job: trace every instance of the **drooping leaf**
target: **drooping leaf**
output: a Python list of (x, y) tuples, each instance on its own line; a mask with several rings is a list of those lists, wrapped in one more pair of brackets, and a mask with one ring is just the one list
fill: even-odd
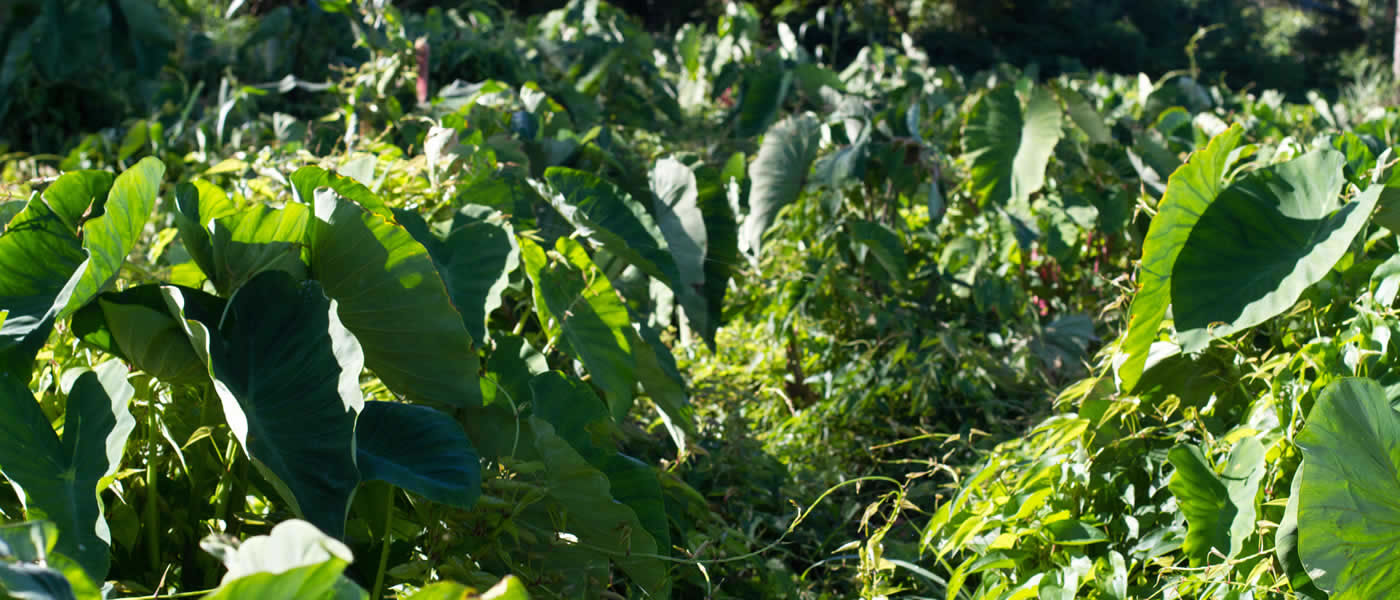
[(367, 594), (352, 583), (347, 586), (342, 574), (347, 565), (353, 561), (353, 554), (343, 543), (305, 521), (294, 519), (277, 524), (268, 535), (253, 536), (239, 544), (234, 544), (218, 535), (209, 536), (201, 542), (201, 547), (221, 560), (228, 570), (217, 590), (205, 598), (234, 600), (244, 598), (256, 598), (273, 600), (323, 599), (346, 600), (367, 598)]
[(1045, 172), (1050, 156), (1063, 133), (1060, 107), (1050, 92), (1039, 86), (1032, 88), (1024, 112), (1013, 87), (1008, 85), (995, 88), (981, 97), (968, 114), (963, 132), (964, 157), (971, 165), (971, 189), (981, 205), (1005, 206), (1012, 202), (1022, 203), (1043, 186)]
[(1104, 119), (1079, 92), (1065, 86), (1055, 86), (1055, 92), (1064, 103), (1069, 116), (1073, 123), (1085, 133), (1092, 144), (1111, 144), (1113, 140), (1112, 135)]
[(753, 67), (745, 70), (741, 81), (736, 134), (740, 137), (752, 137), (763, 133), (778, 115), (794, 79), (794, 71), (785, 67), (783, 61), (771, 56)]
[(1199, 351), (1210, 339), (1254, 326), (1288, 310), (1307, 288), (1327, 274), (1346, 251), (1370, 215), (1383, 188), (1376, 184), (1339, 209), (1338, 195), (1346, 181), (1342, 169), (1345, 159), (1339, 152), (1324, 150), (1253, 172), (1221, 191), (1192, 227), (1173, 268), (1170, 283), (1175, 326), (1185, 352)]
[(686, 390), (684, 380), (680, 374), (670, 349), (665, 346), (656, 330), (642, 323), (636, 323), (629, 336), (638, 378), (646, 394), (658, 408), (666, 429), (679, 451), (686, 451), (688, 437), (699, 435), (693, 424), (693, 413)]
[(357, 463), (362, 480), (385, 481), (434, 501), (463, 508), (470, 508), (481, 494), (481, 464), (476, 451), (460, 426), (448, 415), (433, 408), (392, 402), (368, 402), (361, 413), (356, 429)]
[(0, 472), (24, 492), (28, 512), (58, 524), (60, 534), (54, 550), (77, 561), (92, 580), (101, 581), (107, 575), (111, 537), (98, 496), (98, 482), (116, 472), (129, 434), (136, 425), (126, 406), (135, 391), (126, 381), (126, 367), (115, 360), (78, 375), (69, 390), (62, 439), (57, 435), (24, 381), (10, 376), (0, 377), (0, 411), (7, 417), (0, 420)]
[(569, 533), (592, 547), (602, 551), (640, 587), (652, 597), (669, 598), (670, 583), (665, 562), (655, 557), (661, 549), (635, 511), (628, 505), (614, 499), (609, 476), (591, 464), (555, 431), (554, 426), (544, 419), (531, 416), (530, 421), (535, 438), (534, 442), (546, 466), (549, 495), (556, 503), (574, 517), (567, 520)]
[(80, 269), (81, 276), (73, 285), (72, 294), (58, 315), (60, 319), (72, 313), (98, 295), (115, 279), (127, 256), (136, 245), (154, 209), (156, 198), (165, 169), (164, 164), (154, 157), (146, 157), (116, 178), (102, 209), (102, 214), (89, 219), (82, 226), (82, 242), (88, 258)]
[(1394, 501), (1400, 494), (1400, 417), (1392, 408), (1384, 390), (1370, 379), (1348, 378), (1332, 382), (1322, 391), (1297, 441), (1304, 455), (1298, 506), (1298, 552), (1314, 583), (1338, 600), (1385, 598), (1400, 593), (1400, 530), (1400, 508)]
[(698, 203), (698, 187), (695, 174), (683, 163), (672, 158), (658, 160), (651, 173), (651, 188), (656, 197), (653, 205), (659, 227), (669, 246), (679, 270), (679, 284), (691, 289), (702, 289), (705, 281), (705, 258), (708, 251), (708, 237), (705, 225), (705, 218)]
[(603, 248), (670, 286), (679, 294), (684, 292), (677, 287), (680, 280), (679, 270), (663, 235), (655, 221), (637, 201), (611, 183), (591, 173), (560, 167), (550, 167), (545, 174), (546, 180), (556, 193), (551, 196), (554, 207), (580, 231)]
[(489, 314), (501, 305), (504, 291), (509, 282), (509, 274), (519, 266), (519, 253), (512, 226), (495, 211), (479, 205), (467, 205), (459, 210), (445, 236), (435, 235), (416, 212), (395, 210), (396, 218), (415, 240), (424, 245), (441, 276), (455, 306), (462, 316), (465, 327), (474, 340), (486, 341), (490, 337), (486, 325)]
[(1131, 304), (1127, 329), (1120, 344), (1117, 374), (1124, 390), (1131, 391), (1139, 381), (1152, 342), (1156, 340), (1159, 327), (1166, 315), (1171, 299), (1171, 281), (1176, 262), (1196, 222), (1221, 192), (1228, 159), (1243, 134), (1243, 128), (1236, 125), (1212, 139), (1206, 149), (1195, 154), (1171, 175), (1157, 215), (1153, 219), (1143, 246), (1143, 252), (1138, 274), (1140, 287)]
[(207, 362), (230, 429), (256, 464), (299, 515), (335, 537), (342, 536), (350, 499), (360, 478), (355, 463), (355, 419), (365, 403), (358, 384), (364, 358), (355, 337), (340, 323), (334, 301), (326, 297), (317, 281), (299, 283), (282, 271), (267, 271), (254, 277), (234, 294), (221, 322), (195, 320), (189, 303), (177, 288), (165, 287), (165, 291), (195, 349)]
[(337, 302), (340, 319), (363, 346), (365, 363), (390, 389), (414, 400), (445, 406), (479, 406), (478, 358), (470, 334), (427, 250), (402, 227), (333, 194), (322, 192), (317, 198), (311, 238), (311, 274), (323, 284), (326, 294)]
[(560, 238), (556, 243), (556, 258), (551, 258), (536, 244), (522, 237), (520, 243), (525, 267), (533, 285), (536, 312), (554, 337), (562, 339), (568, 350), (584, 364), (596, 384), (605, 391), (612, 416), (619, 422), (624, 419), (633, 402), (633, 389), (637, 381), (635, 365), (627, 333), (632, 326), (630, 316), (605, 275), (594, 265), (581, 244), (569, 238)]
[(1168, 460), (1177, 468), (1169, 485), (1189, 523), (1183, 548), (1194, 567), (1212, 562), (1215, 552), (1231, 559), (1240, 552), (1246, 538), (1254, 532), (1256, 511), (1255, 500), (1259, 484), (1265, 472), (1264, 448), (1257, 438), (1248, 437), (1239, 441), (1231, 451), (1222, 473), (1217, 475), (1198, 447), (1191, 445), (1180, 445), (1169, 451)]
[(737, 180), (743, 178), (743, 167), (742, 154), (737, 154), (731, 161), (737, 174), (732, 180), (711, 168), (702, 168), (696, 173), (699, 185), (698, 204), (703, 216), (707, 239), (707, 249), (704, 266), (705, 277), (703, 294), (709, 314), (700, 331), (702, 338), (714, 349), (716, 331), (722, 323), (724, 300), (733, 270), (738, 267), (741, 257), (738, 244), (739, 225), (730, 202), (731, 196), (736, 204), (741, 195), (741, 187)]
[(555, 370), (534, 377), (530, 384), (536, 416), (549, 422), (557, 435), (566, 440), (580, 456), (608, 476), (611, 496), (633, 509), (651, 537), (661, 549), (670, 548), (669, 526), (659, 481), (655, 472), (648, 465), (619, 453), (614, 444), (602, 434), (612, 427), (606, 405), (582, 382), (565, 376)]
[(853, 243), (865, 247), (893, 281), (904, 281), (908, 275), (908, 263), (902, 243), (895, 232), (883, 224), (862, 220), (854, 220), (848, 223)]

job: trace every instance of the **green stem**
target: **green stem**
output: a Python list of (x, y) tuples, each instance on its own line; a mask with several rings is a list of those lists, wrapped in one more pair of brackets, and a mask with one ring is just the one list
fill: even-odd
[(117, 600), (151, 600), (203, 596), (215, 590), (208, 589), (202, 590), (174, 593), (165, 593), (154, 595), (122, 598)]
[(394, 486), (385, 483), (385, 498), (384, 533), (378, 567), (371, 597), (373, 599), (382, 599), (384, 576), (387, 569), (392, 534), (391, 529), (393, 522)]
[(145, 514), (146, 543), (151, 570), (160, 571), (160, 534), (156, 462), (157, 394), (151, 393), (148, 400), (147, 425), (147, 450), (145, 480), (146, 493)]

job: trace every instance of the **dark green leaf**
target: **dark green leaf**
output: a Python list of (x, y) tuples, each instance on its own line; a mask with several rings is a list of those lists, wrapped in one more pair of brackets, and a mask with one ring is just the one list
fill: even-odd
[(362, 480), (385, 481), (434, 501), (463, 508), (470, 508), (481, 494), (481, 464), (476, 451), (460, 426), (448, 415), (432, 408), (391, 402), (367, 402), (355, 428), (357, 461)]
[(474, 340), (488, 341), (487, 320), (492, 311), (500, 306), (511, 273), (519, 266), (519, 250), (514, 241), (514, 228), (495, 211), (482, 206), (468, 205), (461, 209), (451, 223), (451, 228), (443, 238), (435, 235), (417, 213), (401, 210), (395, 210), (396, 218), (415, 240), (424, 245), (441, 276), (455, 306), (462, 316), (465, 327)]
[(553, 337), (563, 339), (569, 350), (586, 366), (594, 381), (607, 395), (613, 417), (620, 422), (624, 419), (633, 402), (633, 390), (637, 380), (628, 332), (632, 326), (630, 315), (607, 278), (593, 263), (582, 246), (570, 238), (560, 238), (556, 244), (557, 257), (550, 259), (539, 246), (522, 238), (520, 243), (526, 271), (533, 284), (536, 312)]
[(117, 471), (128, 436), (136, 424), (126, 407), (135, 390), (126, 381), (126, 367), (116, 361), (112, 361), (78, 375), (69, 391), (62, 440), (55, 432), (24, 381), (13, 377), (0, 377), (0, 412), (7, 417), (0, 420), (0, 471), (24, 493), (30, 513), (57, 523), (60, 534), (54, 550), (76, 560), (92, 580), (100, 581), (106, 576), (109, 564), (110, 535), (98, 496), (99, 481)]
[(364, 404), (358, 381), (364, 360), (357, 340), (337, 319), (335, 302), (326, 297), (317, 281), (298, 283), (282, 271), (268, 271), (254, 277), (231, 297), (225, 317), (218, 323), (194, 320), (184, 306), (191, 304), (177, 288), (165, 287), (172, 308), (184, 317), (185, 330), (197, 350), (207, 357), (230, 430), (295, 512), (333, 536), (341, 537), (351, 497), (360, 478), (355, 463), (355, 421)]
[(1012, 86), (1001, 86), (983, 95), (968, 113), (963, 133), (964, 158), (971, 166), (971, 190), (982, 205), (1004, 206), (1012, 202), (1023, 203), (1043, 186), (1046, 167), (1056, 144), (1062, 135), (1062, 117), (1059, 106), (1049, 91), (1039, 87), (1032, 88), (1024, 113)]
[(88, 255), (79, 279), (73, 284), (72, 293), (58, 316), (67, 316), (94, 298), (113, 282), (129, 254), (143, 233), (145, 226), (153, 211), (165, 167), (157, 158), (146, 157), (116, 178), (106, 201), (102, 206), (102, 214), (89, 219), (82, 227), (84, 249)]
[(302, 256), (311, 222), (311, 211), (303, 205), (290, 203), (279, 209), (260, 204), (213, 219), (210, 224), (213, 271), (206, 273), (221, 294), (229, 294), (260, 273), (270, 270), (284, 271), (297, 279), (305, 279), (307, 272)]

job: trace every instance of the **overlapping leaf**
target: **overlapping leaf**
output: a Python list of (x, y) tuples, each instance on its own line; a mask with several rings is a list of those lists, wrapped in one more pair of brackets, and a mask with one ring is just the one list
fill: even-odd
[(1345, 252), (1371, 214), (1384, 186), (1374, 184), (1353, 201), (1339, 207), (1339, 194), (1346, 181), (1343, 171), (1346, 158), (1334, 150), (1312, 152), (1281, 164), (1252, 172), (1220, 192), (1191, 228), (1173, 268), (1170, 284), (1175, 327), (1184, 350), (1193, 352), (1203, 348), (1209, 339), (1253, 326), (1288, 310), (1307, 288), (1325, 276)]
[(985, 93), (968, 113), (963, 133), (964, 143), (964, 157), (971, 165), (971, 189), (982, 205), (1004, 206), (1013, 201), (1023, 202), (1043, 186), (1046, 167), (1056, 144), (1063, 134), (1062, 117), (1058, 103), (1049, 91), (1038, 86), (1032, 88), (1024, 112), (1013, 86), (1002, 86)]
[(1213, 555), (1223, 555), (1227, 560), (1234, 557), (1242, 550), (1245, 539), (1255, 531), (1255, 497), (1265, 472), (1264, 448), (1257, 438), (1247, 437), (1238, 442), (1230, 453), (1223, 471), (1218, 476), (1198, 447), (1191, 445), (1177, 446), (1170, 451), (1168, 459), (1176, 469), (1169, 486), (1187, 519), (1189, 526), (1183, 548), (1194, 567), (1212, 562)]
[(481, 464), (476, 451), (460, 426), (448, 415), (433, 408), (392, 402), (367, 402), (361, 414), (355, 431), (357, 463), (362, 481), (385, 481), (434, 501), (469, 509), (481, 494)]
[(1171, 175), (1157, 215), (1153, 219), (1144, 242), (1142, 258), (1138, 273), (1139, 289), (1131, 304), (1127, 329), (1120, 344), (1118, 374), (1124, 390), (1132, 390), (1140, 378), (1152, 343), (1171, 303), (1172, 277), (1176, 262), (1195, 224), (1220, 194), (1229, 157), (1241, 138), (1244, 129), (1237, 125), (1213, 138), (1206, 149), (1195, 154)]
[(535, 309), (554, 337), (561, 338), (568, 348), (587, 368), (594, 381), (605, 393), (614, 418), (621, 422), (631, 407), (637, 376), (628, 333), (632, 326), (630, 316), (605, 275), (594, 265), (581, 245), (569, 238), (560, 238), (556, 243), (557, 258), (552, 259), (537, 245), (523, 238), (520, 242), (525, 269), (532, 282), (535, 296)]
[(472, 338), (427, 250), (401, 226), (324, 190), (318, 195), (311, 235), (311, 275), (322, 283), (327, 295), (337, 301), (340, 319), (363, 346), (365, 363), (390, 389), (416, 400), (447, 406), (479, 405), (478, 359)]
[(486, 341), (489, 335), (486, 325), (489, 314), (501, 305), (503, 293), (509, 282), (509, 275), (520, 265), (519, 250), (515, 243), (513, 227), (495, 211), (483, 206), (468, 205), (461, 208), (450, 223), (450, 229), (442, 236), (433, 233), (419, 214), (408, 211), (395, 211), (396, 218), (416, 241), (424, 245), (441, 276), (455, 306), (462, 316), (465, 327), (474, 340)]
[(77, 561), (92, 580), (100, 581), (107, 575), (111, 537), (98, 496), (98, 482), (117, 471), (127, 438), (136, 424), (126, 407), (135, 390), (126, 381), (126, 367), (114, 360), (77, 376), (69, 390), (62, 438), (56, 433), (27, 386), (27, 379), (0, 375), (0, 412), (7, 416), (0, 420), (0, 472), (23, 491), (29, 511), (57, 524), (60, 531), (55, 550)]
[(352, 493), (360, 481), (355, 461), (355, 420), (364, 403), (358, 384), (364, 358), (355, 337), (339, 322), (334, 304), (315, 281), (298, 283), (282, 271), (268, 271), (254, 277), (232, 296), (223, 321), (196, 320), (192, 303), (175, 287), (164, 288), (173, 311), (182, 316), (183, 326), (197, 352), (206, 360), (230, 430), (298, 514), (333, 536), (341, 537)]

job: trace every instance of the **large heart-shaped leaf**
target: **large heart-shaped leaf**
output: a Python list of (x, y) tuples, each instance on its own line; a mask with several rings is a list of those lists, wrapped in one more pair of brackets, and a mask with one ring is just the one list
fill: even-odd
[(412, 399), (447, 406), (479, 406), (478, 358), (470, 334), (426, 248), (402, 227), (325, 190), (317, 196), (311, 243), (311, 273), (337, 303), (340, 319), (362, 344), (365, 363), (390, 389)]
[(557, 435), (566, 440), (580, 456), (608, 476), (611, 496), (633, 509), (659, 548), (670, 548), (669, 527), (659, 481), (650, 466), (617, 452), (615, 445), (606, 441), (599, 442), (600, 433), (612, 428), (606, 408), (599, 398), (583, 382), (566, 377), (555, 370), (535, 377), (530, 383), (536, 416), (549, 422)]
[(581, 232), (603, 248), (673, 288), (677, 294), (684, 294), (684, 289), (679, 287), (680, 273), (665, 238), (655, 221), (642, 205), (611, 183), (591, 173), (560, 167), (550, 167), (545, 174), (546, 180), (556, 193), (550, 195), (554, 207)]
[(963, 133), (964, 157), (971, 165), (971, 189), (982, 205), (1004, 206), (1011, 202), (1023, 202), (1043, 186), (1045, 171), (1050, 157), (1063, 132), (1061, 110), (1050, 91), (1038, 86), (1032, 88), (1024, 112), (1013, 86), (1005, 85), (985, 93), (968, 113)]
[(1400, 496), (1400, 420), (1382, 387), (1370, 379), (1348, 378), (1331, 383), (1320, 395), (1297, 441), (1303, 452), (1304, 460), (1298, 497), (1298, 552), (1313, 581), (1337, 600), (1388, 598), (1400, 593), (1400, 507), (1394, 500)]
[(554, 337), (562, 339), (570, 353), (582, 361), (596, 384), (606, 392), (613, 417), (619, 421), (624, 419), (633, 402), (633, 391), (637, 378), (628, 333), (632, 325), (630, 315), (606, 277), (593, 263), (580, 243), (568, 238), (559, 238), (556, 243), (557, 256), (552, 259), (537, 245), (522, 237), (520, 243), (526, 271), (533, 284), (536, 312)]
[(677, 266), (679, 279), (675, 284), (681, 287), (685, 293), (679, 294), (692, 326), (710, 341), (717, 326), (709, 323), (714, 313), (702, 295), (705, 288), (706, 267), (705, 263), (709, 245), (704, 214), (698, 205), (698, 187), (695, 175), (686, 165), (675, 159), (667, 158), (658, 161), (651, 172), (651, 188), (655, 197), (653, 207), (659, 228), (671, 251)]
[(343, 535), (345, 518), (359, 477), (355, 461), (355, 421), (364, 404), (358, 381), (364, 360), (357, 340), (339, 321), (335, 302), (326, 297), (318, 281), (299, 283), (283, 271), (266, 271), (254, 277), (234, 294), (220, 323), (194, 319), (191, 304), (176, 287), (164, 288), (196, 350), (205, 356), (230, 429), (249, 455), (297, 513), (334, 537)]
[(749, 168), (749, 175), (752, 181), (749, 198), (749, 212), (742, 225), (739, 235), (740, 249), (753, 256), (758, 256), (763, 235), (776, 219), (778, 211), (798, 199), (817, 154), (821, 135), (819, 121), (811, 115), (806, 113), (787, 118), (775, 125), (765, 134), (757, 156)]
[(497, 212), (484, 206), (468, 205), (458, 211), (444, 236), (434, 234), (418, 213), (405, 210), (395, 210), (396, 218), (413, 237), (427, 249), (470, 335), (476, 340), (487, 341), (489, 335), (486, 325), (489, 314), (501, 305), (504, 290), (509, 283), (509, 274), (519, 266), (519, 250), (515, 243), (513, 227)]
[(1217, 553), (1230, 560), (1242, 550), (1245, 539), (1255, 530), (1255, 497), (1265, 471), (1265, 449), (1257, 438), (1249, 437), (1239, 441), (1231, 451), (1222, 472), (1218, 476), (1197, 446), (1180, 444), (1169, 452), (1168, 459), (1177, 469), (1168, 485), (1188, 520), (1188, 532), (1182, 547), (1194, 567), (1206, 564)]
[(1063, 102), (1071, 121), (1086, 134), (1092, 144), (1109, 144), (1113, 143), (1112, 133), (1105, 121), (1104, 117), (1099, 114), (1085, 97), (1077, 91), (1071, 88), (1063, 86), (1055, 86), (1054, 90), (1056, 94)]
[(73, 285), (72, 294), (59, 314), (60, 318), (67, 316), (101, 293), (115, 279), (127, 256), (136, 245), (154, 208), (165, 166), (155, 157), (146, 157), (116, 178), (106, 200), (101, 207), (102, 215), (91, 218), (82, 225), (82, 241), (87, 257), (79, 278)]
[(771, 54), (754, 66), (744, 70), (740, 87), (739, 105), (737, 109), (736, 135), (747, 138), (758, 135), (766, 129), (781, 112), (781, 107), (794, 80), (794, 71), (786, 67), (783, 60)]
[(1157, 215), (1153, 218), (1146, 237), (1138, 273), (1140, 287), (1131, 304), (1127, 329), (1119, 346), (1120, 360), (1117, 373), (1125, 390), (1132, 390), (1140, 379), (1152, 343), (1171, 303), (1171, 280), (1176, 262), (1195, 224), (1220, 194), (1230, 155), (1238, 144), (1243, 132), (1243, 128), (1237, 125), (1214, 137), (1205, 149), (1195, 154), (1171, 175)]
[(76, 560), (91, 579), (99, 582), (107, 575), (111, 537), (98, 496), (98, 482), (116, 472), (129, 434), (136, 425), (126, 406), (135, 391), (126, 381), (126, 367), (115, 360), (78, 375), (68, 392), (62, 439), (57, 435), (24, 381), (12, 376), (0, 376), (0, 412), (7, 417), (0, 420), (0, 473), (23, 490), (29, 515), (56, 522), (60, 532), (55, 551)]
[(368, 402), (361, 414), (356, 429), (357, 462), (362, 480), (387, 482), (437, 502), (469, 509), (481, 494), (481, 469), (479, 456), (460, 426), (448, 415), (429, 407), (390, 402)]
[(741, 195), (738, 179), (743, 177), (744, 164), (741, 153), (735, 155), (729, 163), (734, 164), (738, 175), (731, 180), (712, 167), (703, 167), (697, 170), (698, 194), (698, 204), (703, 216), (707, 240), (703, 294), (709, 314), (700, 331), (703, 339), (714, 349), (714, 336), (722, 322), (724, 301), (733, 270), (739, 266), (741, 257), (738, 244), (739, 225), (731, 205), (731, 196), (736, 206)]
[(1347, 158), (1329, 148), (1248, 174), (1221, 192), (1194, 224), (1173, 267), (1171, 282), (1174, 323), (1184, 351), (1198, 352), (1211, 339), (1253, 326), (1288, 310), (1306, 289), (1326, 275), (1346, 251), (1370, 215), (1384, 186), (1374, 185), (1340, 208), (1337, 196), (1346, 181), (1343, 170)]

